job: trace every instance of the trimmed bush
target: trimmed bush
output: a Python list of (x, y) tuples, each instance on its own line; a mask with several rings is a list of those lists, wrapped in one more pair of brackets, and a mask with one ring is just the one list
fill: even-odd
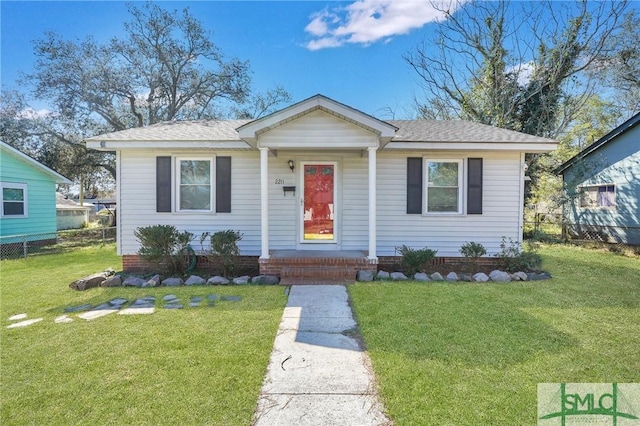
[(467, 267), (472, 268), (476, 268), (478, 263), (478, 259), (487, 253), (486, 248), (482, 244), (474, 242), (465, 242), (461, 247), (459, 251), (465, 258)]
[(176, 227), (171, 225), (154, 225), (135, 229), (134, 234), (140, 243), (140, 248), (138, 253), (143, 260), (153, 264), (161, 271), (168, 274), (182, 274), (186, 269), (185, 253), (190, 242), (193, 237), (191, 233), (186, 231), (182, 232), (178, 231)]
[(220, 268), (221, 274), (226, 277), (230, 277), (234, 272), (236, 260), (240, 253), (238, 243), (244, 235), (239, 232), (232, 230), (226, 230), (210, 234), (207, 232), (202, 234), (200, 240), (203, 241), (210, 235), (210, 249), (207, 254), (210, 262)]
[(401, 265), (405, 273), (410, 274), (414, 274), (417, 272), (425, 272), (427, 264), (434, 259), (437, 252), (437, 250), (427, 249), (429, 248), (415, 249), (403, 245), (398, 248), (396, 246), (396, 251), (402, 256)]

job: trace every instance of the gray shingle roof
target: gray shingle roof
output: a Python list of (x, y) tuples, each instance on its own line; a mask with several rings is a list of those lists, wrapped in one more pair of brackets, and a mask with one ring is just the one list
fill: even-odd
[(399, 128), (391, 142), (486, 142), (543, 143), (556, 143), (553, 140), (530, 135), (523, 133), (499, 128), (478, 123), (458, 120), (445, 121), (437, 120), (389, 120), (388, 123)]
[[(415, 120), (389, 120), (385, 122), (399, 128), (391, 142), (483, 142), (548, 143), (556, 143), (552, 140), (472, 122), (461, 121)], [(201, 120), (197, 121), (175, 121), (163, 122), (145, 127), (129, 129), (97, 136), (87, 139), (92, 141), (241, 141), (237, 128), (250, 122), (252, 120)]]
[(110, 141), (196, 141), (200, 140), (207, 141), (241, 141), (236, 129), (252, 120), (198, 120), (196, 121), (169, 121), (157, 123), (151, 126), (134, 128), (92, 137), (87, 140)]

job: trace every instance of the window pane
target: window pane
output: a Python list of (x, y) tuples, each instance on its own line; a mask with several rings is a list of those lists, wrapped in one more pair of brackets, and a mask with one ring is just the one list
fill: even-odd
[(427, 212), (458, 212), (458, 188), (429, 188), (428, 193)]
[(206, 160), (181, 160), (180, 163), (181, 176), (180, 181), (181, 184), (210, 184), (211, 180), (210, 169), (210, 161)]
[(24, 199), (24, 190), (20, 188), (3, 188), (3, 200), (6, 201), (23, 201)]
[(208, 210), (212, 207), (210, 203), (211, 197), (211, 189), (210, 185), (189, 185), (189, 186), (180, 186), (180, 210)]
[(20, 202), (4, 202), (3, 205), (4, 210), (4, 214), (5, 216), (12, 215), (24, 215), (24, 203)]
[(441, 186), (458, 187), (458, 163), (448, 162), (429, 162), (428, 165), (429, 186)]
[(610, 207), (615, 206), (615, 193), (614, 186), (603, 186), (598, 188), (597, 205), (601, 207)]

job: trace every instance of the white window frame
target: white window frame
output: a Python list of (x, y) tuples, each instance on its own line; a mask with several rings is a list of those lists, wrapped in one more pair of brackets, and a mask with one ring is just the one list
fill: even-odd
[[(424, 174), (423, 191), (424, 195), (423, 210), (423, 215), (463, 215), (464, 211), (464, 206), (465, 198), (464, 200), (465, 188), (464, 182), (465, 172), (465, 160), (461, 158), (424, 158)], [(428, 210), (429, 192), (429, 163), (458, 163), (458, 206), (457, 211), (445, 211), (431, 212)]]
[[(607, 183), (603, 184), (599, 184), (585, 185), (580, 186), (581, 193), (578, 202), (578, 206), (582, 209), (616, 209), (617, 203), (617, 187), (615, 183)], [(598, 205), (598, 198), (599, 188), (604, 187), (609, 187), (613, 187), (614, 203), (612, 206), (602, 206)], [(595, 189), (596, 195), (596, 199), (594, 200), (594, 204), (587, 205), (583, 205), (584, 198), (587, 194), (586, 193), (591, 189)]]
[[(216, 189), (215, 170), (215, 156), (197, 157), (199, 156), (174, 156), (175, 168), (174, 183), (175, 203), (175, 207), (174, 211), (180, 213), (210, 213), (215, 212), (215, 193)], [(181, 209), (181, 161), (209, 161), (210, 185), (210, 199), (209, 201), (210, 209)]]
[[(23, 183), (19, 183), (1, 182), (0, 185), (0, 197), (2, 197), (2, 202), (0, 206), (0, 217), (5, 218), (28, 218), (28, 185)], [(5, 214), (4, 209), (4, 188), (15, 189), (21, 189), (23, 192), (23, 215)]]

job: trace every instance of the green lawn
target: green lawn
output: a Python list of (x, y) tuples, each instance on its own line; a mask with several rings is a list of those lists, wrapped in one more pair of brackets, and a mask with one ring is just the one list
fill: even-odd
[(397, 425), (439, 424), (472, 425), (536, 425), (537, 401), (537, 382), (640, 382), (640, 259), (563, 246), (549, 246), (542, 249), (543, 265), (554, 277), (551, 281), (499, 284), (445, 283), (358, 283), (348, 289), (371, 357), (386, 409)]
[[(82, 249), (69, 253), (0, 262), (1, 349), (1, 425), (41, 424), (194, 424), (245, 425), (250, 423), (286, 298), (281, 286), (265, 286), (190, 287), (145, 289), (119, 288), (98, 288), (80, 292), (69, 289), (68, 284), (79, 277), (111, 267), (118, 269), (121, 263), (112, 244), (102, 248)], [(170, 310), (157, 309), (153, 315), (125, 316), (114, 314), (91, 321), (76, 319), (70, 324), (55, 324), (53, 320), (65, 307), (107, 301), (115, 297), (134, 298), (152, 294), (158, 299), (171, 292), (187, 302), (191, 296), (212, 294), (243, 296), (240, 302), (218, 302), (216, 306)], [(9, 315), (25, 312), (32, 318), (43, 317), (44, 321), (25, 328), (7, 329)]]

